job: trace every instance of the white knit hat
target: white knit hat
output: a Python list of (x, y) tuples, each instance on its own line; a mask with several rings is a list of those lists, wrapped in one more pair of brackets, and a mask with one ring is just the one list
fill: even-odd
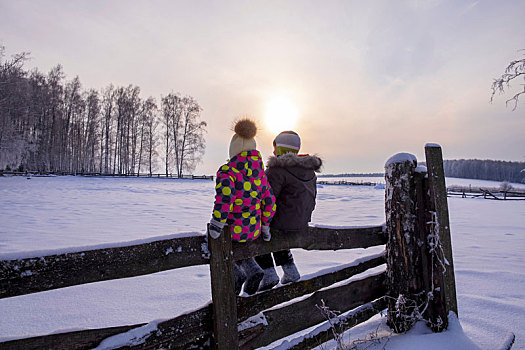
[(232, 158), (243, 151), (256, 150), (256, 142), (254, 138), (257, 132), (257, 127), (254, 121), (248, 118), (244, 118), (238, 121), (237, 121), (234, 127), (235, 134), (233, 136), (231, 140), (229, 150), (229, 154), (230, 158)]

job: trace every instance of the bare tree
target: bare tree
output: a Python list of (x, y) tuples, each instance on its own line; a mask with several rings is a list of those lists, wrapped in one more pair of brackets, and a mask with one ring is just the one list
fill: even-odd
[(204, 133), (207, 125), (205, 121), (200, 121), (200, 113), (202, 109), (192, 96), (182, 97), (178, 94), (171, 93), (162, 99), (163, 119), (166, 129), (166, 174), (171, 163), (169, 159), (173, 158), (175, 165), (176, 172), (178, 177), (182, 177), (185, 172), (192, 172), (195, 168), (196, 164), (200, 161), (205, 148)]
[[(498, 92), (503, 93), (510, 88), (510, 82), (514, 80), (518, 80), (522, 77), (525, 82), (525, 58), (521, 58), (523, 59), (514, 60), (510, 62), (506, 68), (504, 73), (498, 78), (493, 80), (492, 87), (491, 102), (492, 102), (497, 91)], [(525, 93), (525, 84), (521, 84), (523, 88), (517, 92), (510, 98), (506, 100), (506, 106), (510, 103), (514, 104), (513, 109), (514, 110), (517, 108), (518, 102), (520, 96)]]
[(93, 89), (90, 89), (85, 98), (86, 102), (86, 126), (82, 137), (85, 141), (83, 150), (84, 158), (82, 165), (82, 171), (96, 172), (96, 165), (95, 165), (97, 154), (96, 156), (98, 141), (101, 138), (102, 128), (100, 127), (101, 111), (99, 96), (97, 91)]
[(158, 117), (156, 113), (155, 113), (152, 118), (148, 120), (147, 127), (148, 127), (147, 140), (148, 140), (147, 145), (149, 171), (149, 175), (152, 176), (153, 159), (158, 158), (157, 145), (158, 141), (157, 130), (159, 123)]
[(165, 172), (166, 176), (169, 176), (169, 169), (171, 162), (171, 155), (172, 153), (171, 144), (176, 144), (177, 133), (172, 133), (173, 130), (177, 130), (179, 128), (180, 120), (180, 103), (181, 97), (177, 94), (171, 93), (161, 99), (162, 111), (162, 119), (165, 129), (164, 128), (165, 154)]
[(61, 134), (62, 138), (61, 150), (60, 155), (62, 164), (61, 169), (71, 172), (76, 172), (80, 170), (79, 165), (81, 161), (82, 140), (81, 137), (84, 127), (82, 117), (84, 111), (85, 105), (81, 92), (81, 85), (79, 77), (77, 75), (74, 79), (66, 84), (64, 100), (65, 118)]
[(27, 73), (23, 69), (23, 64), (28, 59), (29, 53), (23, 53), (15, 55), (9, 60), (4, 60), (5, 48), (0, 45), (0, 165), (2, 168), (7, 166), (12, 167), (17, 166), (22, 160), (27, 148), (27, 141), (24, 129), (27, 127), (27, 114), (24, 107), (27, 102), (27, 82), (26, 77)]
[(111, 83), (108, 87), (103, 90), (103, 100), (102, 104), (103, 116), (103, 129), (101, 137), (100, 172), (102, 173), (109, 174), (111, 167), (111, 150), (112, 140), (111, 140), (113, 125), (112, 127), (113, 121), (115, 97), (115, 89)]
[(141, 167), (142, 163), (142, 159), (143, 151), (147, 152), (149, 168), (149, 174), (151, 177), (152, 171), (152, 159), (153, 153), (155, 146), (154, 128), (156, 125), (156, 116), (157, 106), (154, 99), (150, 97), (145, 101), (143, 102), (141, 111), (140, 116), (140, 128), (138, 166), (137, 173), (140, 174)]
[(177, 155), (177, 173), (178, 177), (182, 177), (185, 171), (192, 172), (195, 168), (197, 163), (200, 161), (205, 149), (204, 133), (207, 125), (205, 121), (200, 121), (200, 113), (202, 109), (198, 103), (191, 97), (186, 97), (182, 99), (182, 106), (183, 116), (179, 132), (179, 136), (175, 145), (175, 152)]

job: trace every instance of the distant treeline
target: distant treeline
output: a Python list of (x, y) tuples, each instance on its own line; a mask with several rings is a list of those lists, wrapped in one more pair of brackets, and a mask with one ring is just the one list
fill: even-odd
[(462, 159), (458, 160), (444, 160), (444, 171), (446, 176), (451, 177), (486, 180), (501, 181), (505, 181), (519, 183), (525, 183), (525, 162), (518, 162), (491, 160), (467, 159)]
[(161, 98), (158, 103), (154, 97), (141, 98), (139, 86), (114, 86), (110, 84), (101, 90), (83, 89), (79, 77), (67, 81), (61, 65), (57, 65), (46, 74), (35, 69), (28, 71), (23, 66), (28, 57), (27, 53), (16, 54), (11, 59), (5, 59), (5, 48), (0, 45), (0, 169), (26, 171), (77, 173), (82, 172), (97, 172), (105, 174), (116, 174), (151, 173), (161, 167), (165, 173), (186, 174), (191, 173), (204, 152), (205, 144), (204, 135), (206, 123), (200, 120), (201, 107), (192, 97), (171, 93)]
[[(466, 159), (458, 160), (444, 160), (444, 169), (446, 177), (451, 177), (486, 180), (499, 181), (505, 181), (517, 183), (525, 183), (525, 162), (519, 162), (492, 160)], [(343, 173), (341, 174), (327, 174), (319, 175), (320, 178), (343, 177), (383, 177), (385, 173)], [(423, 161), (422, 165), (426, 164)]]
[(318, 175), (318, 177), (328, 177), (326, 178), (335, 177), (384, 177), (384, 173), (345, 173), (343, 174), (326, 174)]

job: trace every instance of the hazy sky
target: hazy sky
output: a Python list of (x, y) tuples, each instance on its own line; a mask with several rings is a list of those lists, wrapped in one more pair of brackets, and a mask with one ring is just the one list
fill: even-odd
[[(333, 1), (50, 1), (0, 0), (0, 43), (7, 47), (7, 55), (30, 50), (32, 59), (25, 67), (36, 67), (45, 72), (58, 63), (62, 64), (68, 79), (79, 76), (84, 88), (101, 88), (109, 85), (139, 85), (142, 97), (167, 95), (171, 91), (193, 96), (203, 106), (202, 119), (208, 122), (206, 155), (195, 173), (212, 174), (227, 157), (233, 119), (253, 115), (262, 129), (256, 139), (264, 158), (271, 154), (271, 143), (275, 135), (265, 124), (267, 104), (277, 96), (283, 98), (297, 110), (298, 118), (295, 130), (302, 136), (303, 152), (319, 154), (325, 161), (324, 173), (382, 171), (385, 161), (394, 153), (409, 152), (423, 160), (425, 142), (441, 143), (446, 159), (473, 158), (525, 161), (525, 104), (522, 100), (516, 111), (504, 106), (510, 94), (499, 96), (489, 104), (491, 81), (500, 75), (511, 59), (523, 58), (525, 46), (523, 31), (525, 4), (523, 0)], [(522, 80), (510, 86), (514, 91), (521, 88)]]

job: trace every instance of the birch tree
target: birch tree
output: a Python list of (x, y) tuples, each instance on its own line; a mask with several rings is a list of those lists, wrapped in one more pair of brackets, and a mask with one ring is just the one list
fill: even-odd
[(111, 167), (111, 153), (112, 155), (111, 147), (113, 143), (112, 138), (113, 123), (115, 96), (115, 91), (114, 86), (111, 84), (102, 91), (103, 98), (102, 103), (102, 119), (103, 123), (102, 128), (100, 152), (100, 172), (102, 173), (109, 174)]
[(178, 94), (171, 93), (162, 99), (163, 119), (166, 130), (165, 139), (166, 161), (166, 174), (168, 174), (171, 158), (175, 166), (175, 170), (178, 177), (182, 177), (187, 172), (192, 172), (195, 168), (196, 164), (200, 161), (205, 148), (204, 134), (207, 123), (200, 120), (200, 112), (203, 110), (193, 97), (182, 97)]
[(23, 134), (23, 127), (21, 122), (24, 117), (23, 107), (25, 103), (24, 98), (27, 92), (26, 85), (26, 73), (23, 69), (23, 64), (28, 58), (29, 53), (23, 53), (15, 55), (9, 60), (4, 60), (5, 48), (0, 45), (0, 167), (14, 167), (19, 164), (24, 154), (26, 147), (26, 141)]
[(193, 97), (185, 97), (181, 101), (182, 105), (181, 109), (182, 113), (178, 135), (175, 145), (175, 152), (177, 155), (177, 173), (178, 177), (182, 177), (185, 172), (189, 173), (193, 172), (198, 162), (200, 161), (205, 149), (205, 145), (204, 134), (207, 123), (200, 120), (200, 112), (203, 110)]
[(155, 134), (157, 123), (156, 118), (157, 106), (155, 100), (151, 97), (143, 102), (140, 115), (140, 130), (139, 143), (138, 166), (137, 173), (140, 174), (141, 166), (143, 163), (143, 154), (147, 161), (150, 177), (152, 174), (152, 159), (154, 155), (154, 151), (156, 144), (156, 139)]

